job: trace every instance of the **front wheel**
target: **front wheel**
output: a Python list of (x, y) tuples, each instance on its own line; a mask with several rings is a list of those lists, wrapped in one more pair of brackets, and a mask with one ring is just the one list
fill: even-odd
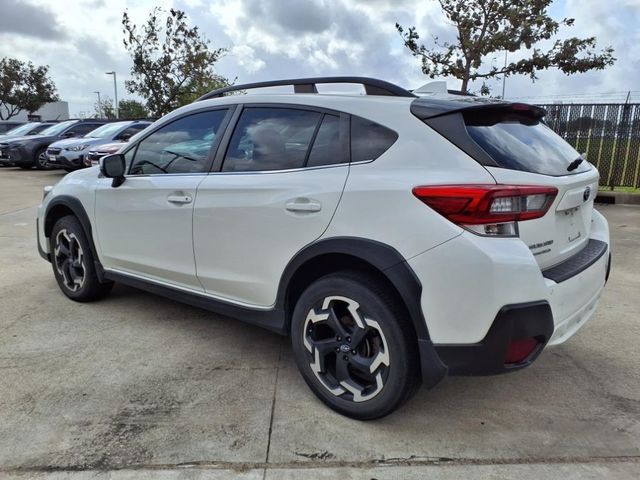
[(301, 295), (294, 310), (291, 329), (293, 352), (302, 376), (316, 396), (331, 408), (344, 415), (363, 420), (378, 418), (391, 413), (409, 399), (419, 381), (419, 365), (415, 332), (398, 300), (388, 293), (388, 287), (376, 278), (365, 273), (353, 272), (341, 272), (320, 278)]
[(51, 249), (51, 259), (54, 275), (59, 287), (65, 295), (75, 301), (86, 302), (99, 299), (107, 295), (113, 286), (113, 282), (100, 282), (97, 276), (93, 255), (87, 238), (81, 224), (76, 217), (71, 215), (63, 217), (56, 222), (52, 230), (50, 243)]

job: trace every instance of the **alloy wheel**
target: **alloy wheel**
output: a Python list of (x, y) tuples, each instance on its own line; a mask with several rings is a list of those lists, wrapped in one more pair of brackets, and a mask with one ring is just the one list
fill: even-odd
[(61, 277), (62, 282), (67, 289), (74, 292), (81, 288), (84, 285), (86, 273), (83, 250), (76, 235), (66, 229), (61, 229), (55, 237), (54, 259), (56, 268)]
[(344, 296), (330, 296), (325, 298), (309, 311), (305, 321), (303, 333), (303, 343), (309, 355), (309, 365), (316, 377), (325, 388), (334, 395), (349, 401), (360, 402), (370, 400), (380, 393), (388, 376), (390, 363), (389, 352), (386, 339), (379, 323), (364, 314), (358, 302)]

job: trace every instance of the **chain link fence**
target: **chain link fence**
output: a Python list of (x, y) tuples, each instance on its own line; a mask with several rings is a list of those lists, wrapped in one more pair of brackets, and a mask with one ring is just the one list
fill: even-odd
[(611, 187), (627, 187), (640, 188), (640, 104), (553, 104), (541, 105), (548, 113), (545, 119), (550, 127), (576, 148), (578, 152), (585, 154), (588, 161), (596, 165), (601, 175), (600, 185)]

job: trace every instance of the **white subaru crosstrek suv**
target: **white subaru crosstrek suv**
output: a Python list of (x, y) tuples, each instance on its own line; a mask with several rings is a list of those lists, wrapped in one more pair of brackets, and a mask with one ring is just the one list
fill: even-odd
[[(312, 391), (331, 408), (352, 418), (371, 419), (391, 413), (410, 397), (420, 383), (430, 389), (446, 375), (486, 375), (513, 371), (530, 365), (546, 346), (566, 341), (592, 316), (608, 276), (610, 261), (608, 224), (594, 208), (599, 172), (544, 123), (545, 111), (539, 107), (459, 95), (423, 98), (388, 82), (360, 77), (335, 77), (268, 82), (235, 86), (215, 91), (165, 116), (134, 138), (122, 152), (101, 158), (100, 166), (74, 172), (46, 191), (38, 213), (38, 244), (41, 255), (53, 264), (53, 272), (63, 294), (78, 302), (103, 298), (117, 281), (290, 335), (296, 363)], [(317, 94), (319, 83), (362, 83), (367, 95)], [(233, 91), (293, 84), (295, 94), (224, 95)]]

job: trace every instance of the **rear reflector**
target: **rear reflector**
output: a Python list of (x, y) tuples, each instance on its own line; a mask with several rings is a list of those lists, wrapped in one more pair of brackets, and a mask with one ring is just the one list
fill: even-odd
[(545, 215), (558, 192), (555, 187), (535, 186), (493, 185), (441, 185), (439, 186), (418, 186), (413, 189), (413, 194), (427, 205), (451, 221), (461, 226), (484, 225), (493, 225), (535, 219)]
[(505, 364), (514, 364), (519, 363), (526, 359), (534, 350), (538, 346), (538, 341), (534, 338), (526, 338), (522, 339), (513, 340), (508, 346), (505, 359)]

